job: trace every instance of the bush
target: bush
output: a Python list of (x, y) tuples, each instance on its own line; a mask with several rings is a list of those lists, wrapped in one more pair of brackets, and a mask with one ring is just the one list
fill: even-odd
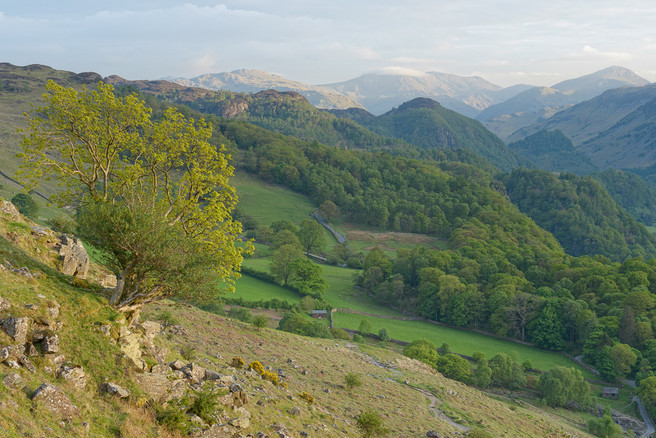
[(184, 345), (186, 346), (181, 347), (179, 351), (181, 356), (186, 360), (188, 361), (192, 361), (196, 356), (196, 352), (193, 346), (188, 345)]
[(259, 329), (268, 327), (268, 321), (266, 317), (262, 315), (257, 315), (253, 320), (253, 325), (257, 328)]
[(389, 341), (391, 338), (388, 333), (386, 328), (381, 328), (379, 332), (378, 331), (378, 336), (381, 341)]
[(166, 310), (160, 313), (156, 318), (159, 322), (160, 321), (163, 327), (166, 328), (177, 324), (177, 320), (173, 317), (170, 311)]
[(310, 394), (306, 392), (303, 392), (298, 395), (301, 399), (305, 400), (308, 404), (309, 405), (313, 404), (315, 400), (315, 397)]
[(235, 368), (239, 369), (243, 368), (243, 367), (245, 364), (244, 360), (240, 357), (233, 357), (230, 365)]
[(265, 371), (263, 365), (258, 361), (254, 361), (249, 365), (249, 369), (250, 369), (254, 370), (257, 374), (262, 375), (264, 372)]
[(11, 203), (14, 204), (20, 213), (31, 219), (36, 219), (39, 210), (39, 206), (30, 195), (24, 193), (20, 193), (11, 198)]
[(352, 340), (357, 343), (364, 343), (365, 341), (362, 335), (356, 333), (355, 335), (354, 333)]
[(61, 233), (72, 234), (76, 233), (77, 224), (75, 220), (71, 217), (66, 215), (61, 215), (56, 217), (48, 219), (46, 222), (49, 227), (53, 230)]
[(217, 399), (217, 396), (213, 390), (198, 392), (187, 412), (197, 415), (206, 423), (210, 425), (216, 423), (215, 413), (217, 413), (221, 409)]
[(331, 338), (330, 331), (325, 323), (317, 320), (312, 321), (297, 313), (289, 312), (283, 316), (279, 323), (278, 328), (280, 330), (305, 336), (325, 338)]
[(372, 437), (386, 434), (388, 431), (388, 429), (384, 427), (383, 422), (379, 415), (374, 411), (368, 410), (361, 413), (356, 419), (357, 425), (361, 432), (364, 437)]
[(232, 307), (227, 314), (228, 317), (236, 319), (246, 323), (253, 323), (253, 316), (249, 309), (238, 307)]
[(348, 373), (345, 377), (345, 382), (347, 387), (350, 392), (353, 388), (362, 386), (362, 380), (361, 380), (359, 375), (351, 372), (352, 373)]
[(350, 336), (348, 334), (346, 331), (340, 328), (334, 328), (330, 330), (330, 331), (333, 338), (343, 340), (351, 340)]

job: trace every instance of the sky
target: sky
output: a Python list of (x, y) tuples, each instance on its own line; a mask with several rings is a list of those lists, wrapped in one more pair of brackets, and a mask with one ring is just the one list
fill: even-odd
[(447, 0), (240, 0), (112, 0), (108, 1), (82, 0), (1, 0), (0, 5), (0, 61), (17, 65), (40, 64), (75, 72), (93, 71), (105, 76), (115, 74), (128, 79), (157, 79), (165, 77), (189, 77), (244, 68), (263, 70), (310, 84), (327, 84), (351, 79), (367, 73), (393, 73), (416, 74), (431, 71), (481, 77), (502, 87), (520, 83), (546, 86), (616, 65), (628, 68), (650, 81), (656, 81), (656, 4), (654, 0), (566, 0)]

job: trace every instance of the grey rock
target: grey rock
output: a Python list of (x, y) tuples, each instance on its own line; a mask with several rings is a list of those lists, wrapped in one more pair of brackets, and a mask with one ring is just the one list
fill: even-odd
[(115, 395), (121, 398), (127, 398), (130, 396), (130, 392), (126, 389), (112, 382), (106, 382), (101, 385), (99, 389), (101, 393), (106, 393), (113, 396)]
[(442, 438), (442, 436), (439, 432), (432, 430), (428, 430), (430, 431), (427, 431), (425, 436), (428, 438)]
[(25, 345), (25, 353), (28, 357), (32, 357), (40, 355), (39, 354), (36, 348), (32, 342), (27, 342)]
[(23, 355), (21, 355), (18, 360), (20, 364), (31, 372), (33, 373), (37, 371), (35, 367), (27, 356)]
[(43, 353), (59, 353), (59, 337), (55, 334), (50, 335), (46, 335), (42, 342)]
[(3, 330), (19, 344), (24, 344), (27, 339), (27, 334), (29, 327), (30, 319), (26, 317), (18, 318), (12, 317), (10, 316), (1, 320), (0, 319), (0, 323)]
[(60, 237), (59, 254), (62, 265), (61, 272), (65, 275), (73, 275), (85, 279), (89, 268), (90, 259), (81, 241), (77, 238), (68, 234), (64, 234)]
[(9, 309), (11, 306), (10, 302), (6, 299), (2, 297), (0, 297), (0, 311), (4, 311)]
[(179, 360), (177, 360), (168, 364), (174, 370), (179, 370), (186, 366), (187, 365), (183, 362)]
[(205, 380), (206, 369), (194, 363), (191, 363), (180, 369), (192, 383), (198, 383)]
[(24, 386), (22, 377), (16, 373), (12, 372), (7, 374), (2, 381), (4, 385), (12, 390), (19, 390)]
[(79, 416), (80, 412), (79, 407), (75, 406), (62, 390), (56, 386), (49, 383), (44, 383), (32, 394), (32, 399), (37, 405), (42, 406), (49, 410), (62, 419), (70, 420), (75, 416)]
[(18, 220), (20, 217), (20, 213), (18, 209), (10, 202), (5, 200), (1, 200), (3, 201), (0, 201), (0, 213), (4, 215), (10, 216), (12, 220)]
[(71, 383), (75, 388), (79, 389), (83, 389), (86, 387), (87, 379), (85, 372), (81, 366), (71, 366), (65, 365), (60, 368), (58, 373), (59, 377)]

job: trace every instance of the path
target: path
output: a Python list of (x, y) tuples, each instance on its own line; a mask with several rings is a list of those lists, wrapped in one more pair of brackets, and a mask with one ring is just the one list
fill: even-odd
[[(430, 400), (429, 408), (435, 415), (439, 419), (445, 422), (463, 432), (467, 432), (471, 429), (464, 425), (458, 423), (453, 420), (440, 409), (443, 402), (432, 393), (429, 391), (404, 383), (410, 388), (426, 396)], [(371, 363), (379, 367), (392, 372), (395, 374), (400, 374), (400, 371), (396, 368), (388, 364), (382, 363), (377, 360), (373, 357), (361, 351), (359, 353), (366, 357), (369, 361)], [(377, 376), (388, 381), (400, 384), (398, 381), (388, 377)]]
[(347, 240), (344, 235), (343, 235), (330, 226), (323, 218), (318, 211), (315, 210), (312, 214), (316, 221), (324, 227), (334, 236), (338, 243), (343, 244), (347, 242)]

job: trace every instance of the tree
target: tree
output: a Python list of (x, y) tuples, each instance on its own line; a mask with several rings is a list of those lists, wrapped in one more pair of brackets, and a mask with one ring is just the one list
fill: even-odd
[(537, 296), (525, 293), (519, 293), (514, 298), (511, 305), (506, 308), (506, 315), (511, 326), (520, 336), (520, 340), (525, 341), (525, 331), (528, 324), (536, 315), (542, 300)]
[(584, 380), (581, 371), (561, 366), (558, 366), (541, 375), (538, 381), (537, 389), (541, 395), (550, 406), (559, 407), (565, 407), (575, 402), (580, 409), (586, 409), (591, 403), (589, 384)]
[(378, 336), (381, 341), (388, 341), (391, 339), (386, 328), (381, 328), (378, 333)]
[(615, 369), (619, 377), (626, 377), (630, 373), (632, 368), (636, 364), (637, 357), (628, 344), (616, 343), (610, 348), (610, 354), (615, 365)]
[(268, 321), (265, 315), (259, 315), (254, 317), (253, 321), (253, 325), (259, 330), (268, 326)]
[(300, 247), (294, 244), (284, 244), (274, 252), (273, 259), (269, 268), (271, 273), (278, 282), (286, 286), (292, 273), (292, 270), (291, 266), (294, 261), (303, 257), (302, 251)]
[(403, 354), (408, 357), (419, 360), (433, 367), (436, 367), (439, 357), (436, 347), (433, 343), (426, 339), (420, 339), (412, 342), (403, 349)]
[[(46, 105), (27, 115), (27, 127), (22, 142), (20, 177), (30, 189), (43, 180), (55, 178), (62, 189), (52, 197), (61, 203), (88, 204), (89, 219), (107, 217), (111, 212), (98, 204), (105, 203), (115, 205), (126, 223), (156, 226), (159, 230), (153, 234), (167, 240), (166, 233), (159, 231), (164, 224), (169, 227), (169, 234), (180, 238), (209, 260), (192, 264), (187, 268), (210, 269), (232, 289), (245, 251), (250, 251), (252, 245), (236, 246), (242, 225), (232, 219), (231, 213), (237, 202), (235, 190), (227, 181), (233, 172), (223, 148), (218, 149), (208, 143), (213, 129), (203, 121), (188, 120), (174, 108), (169, 108), (159, 120), (153, 120), (149, 109), (134, 94), (121, 99), (114, 95), (112, 86), (99, 83), (96, 89), (80, 92), (48, 81), (44, 98)], [(190, 288), (182, 290), (167, 282), (171, 278), (156, 264), (149, 268), (143, 267), (144, 260), (153, 260), (106, 240), (116, 235), (101, 224), (96, 224), (107, 232), (94, 234), (97, 242), (101, 242), (105, 256), (114, 260), (112, 267), (117, 277), (117, 286), (111, 291), (110, 304), (123, 312), (138, 311), (145, 303), (171, 296), (185, 297)], [(140, 232), (129, 243), (130, 235), (123, 236), (124, 241), (135, 248), (146, 233)], [(204, 288), (205, 294), (196, 298), (207, 298), (208, 293), (216, 295), (217, 289)], [(158, 242), (155, 246), (166, 247), (166, 243)]]
[(563, 338), (563, 325), (560, 316), (560, 306), (556, 300), (550, 299), (545, 302), (537, 317), (531, 323), (529, 327), (529, 332), (533, 343), (538, 347), (551, 350), (562, 350), (565, 345)]
[(326, 200), (320, 205), (319, 210), (320, 213), (327, 222), (336, 217), (340, 214), (340, 209), (335, 203), (330, 200)]
[(297, 234), (302, 247), (305, 252), (308, 253), (321, 250), (325, 243), (323, 228), (320, 224), (313, 220), (305, 219), (302, 222)]
[(365, 335), (370, 334), (372, 329), (371, 325), (368, 320), (364, 319), (360, 322), (359, 326), (358, 330), (359, 330), (361, 334)]
[(11, 198), (11, 202), (18, 210), (22, 214), (27, 217), (31, 219), (36, 219), (39, 209), (39, 207), (35, 200), (28, 194), (24, 193), (20, 193)]
[(300, 258), (291, 262), (289, 266), (290, 273), (289, 284), (303, 294), (319, 298), (323, 295), (327, 287), (327, 282), (324, 280), (321, 266), (305, 258)]

